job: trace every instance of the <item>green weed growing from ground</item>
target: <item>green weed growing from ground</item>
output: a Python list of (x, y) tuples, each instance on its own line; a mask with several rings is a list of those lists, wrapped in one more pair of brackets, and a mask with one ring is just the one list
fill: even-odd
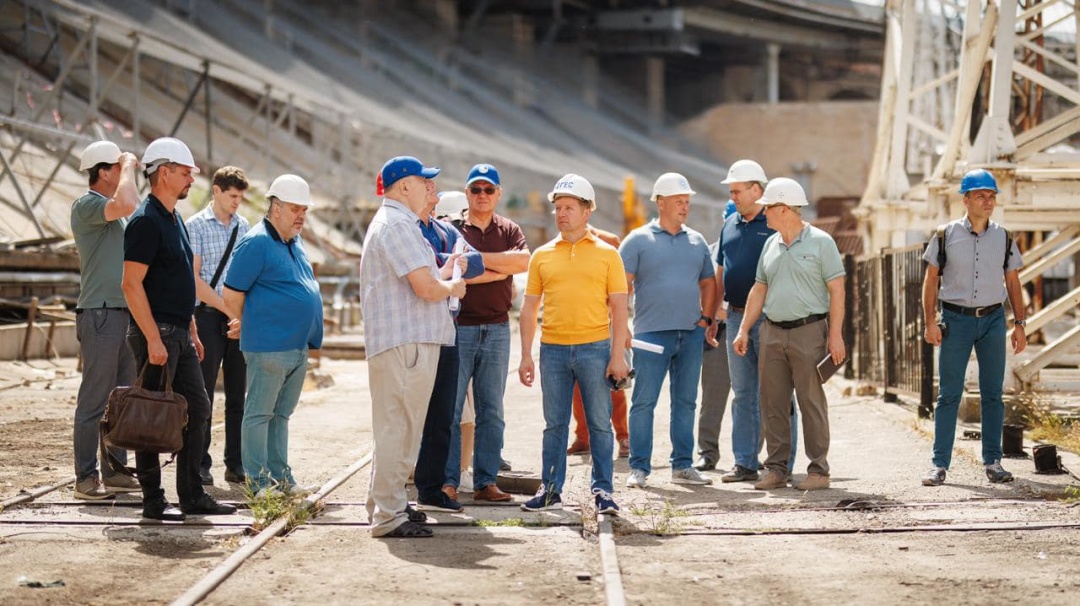
[(687, 512), (675, 506), (672, 500), (668, 499), (664, 501), (663, 507), (659, 507), (652, 504), (638, 505), (631, 506), (631, 513), (640, 518), (644, 528), (649, 533), (660, 536), (680, 534), (686, 525), (683, 519), (689, 515)]

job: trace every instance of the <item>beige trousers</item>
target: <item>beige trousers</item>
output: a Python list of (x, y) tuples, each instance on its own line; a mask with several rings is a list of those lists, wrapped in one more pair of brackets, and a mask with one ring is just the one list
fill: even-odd
[(791, 472), (788, 461), (791, 451), (791, 401), (793, 390), (797, 397), (804, 437), (803, 442), (806, 454), (809, 459), (808, 472), (829, 476), (828, 454), (830, 442), (827, 399), (815, 367), (827, 354), (828, 322), (823, 320), (792, 329), (782, 329), (766, 321), (761, 328), (762, 347), (759, 362), (761, 420), (767, 447), (766, 468), (787, 474)]
[(368, 359), (369, 385), (372, 404), (372, 422), (375, 446), (367, 504), (372, 536), (382, 536), (391, 532), (407, 520), (406, 510), (407, 500), (406, 483), (418, 457), (422, 432), (435, 379), (441, 346), (435, 344), (404, 344)]

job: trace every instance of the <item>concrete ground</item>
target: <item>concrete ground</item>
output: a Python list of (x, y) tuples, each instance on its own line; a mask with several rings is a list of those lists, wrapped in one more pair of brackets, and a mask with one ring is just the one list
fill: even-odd
[[(712, 486), (690, 487), (670, 484), (667, 395), (658, 405), (652, 475), (648, 489), (625, 489), (626, 459), (615, 461), (616, 498), (624, 510), (616, 526), (617, 553), (628, 603), (1007, 603), (1072, 604), (1080, 587), (1080, 554), (1075, 477), (1035, 475), (1031, 459), (1003, 462), (1018, 478), (1009, 485), (989, 485), (978, 461), (979, 442), (958, 440), (948, 485), (924, 488), (918, 480), (928, 468), (933, 424), (917, 419), (913, 404), (885, 404), (879, 396), (852, 396), (853, 385), (835, 378), (829, 383), (833, 482), (829, 490), (806, 493), (789, 488), (762, 493), (748, 484), (722, 484), (714, 471)], [(311, 521), (259, 551), (206, 600), (213, 604), (314, 603), (432, 604), (603, 603), (605, 599), (595, 525), (588, 498), (589, 456), (570, 456), (564, 512), (527, 513), (514, 506), (478, 506), (464, 493), (465, 513), (432, 515), (436, 537), (423, 540), (375, 540), (367, 533), (364, 506), (369, 471), (364, 469), (326, 499), (324, 510)], [(192, 518), (180, 528), (138, 523), (138, 497), (126, 496), (108, 505), (73, 501), (70, 486), (0, 514), (0, 603), (169, 603), (246, 541), (247, 510), (222, 518)], [(72, 359), (0, 364), (0, 499), (71, 476), (70, 425), (79, 378)], [(324, 483), (369, 451), (372, 439), (365, 361), (323, 359), (322, 371), (333, 378), (333, 386), (306, 391), (291, 425), (291, 462), (301, 483)], [(515, 341), (506, 398), (506, 457), (516, 470), (539, 471), (542, 421), (539, 387), (525, 388), (516, 379), (518, 352)], [(213, 493), (223, 499), (244, 500), (239, 488), (221, 483), (220, 464)], [(730, 465), (730, 435), (724, 435), (722, 468)], [(1064, 453), (1065, 465), (1080, 471), (1080, 458)], [(63, 586), (34, 588), (25, 583), (63, 581)], [(800, 453), (795, 478), (804, 473), (806, 458)], [(215, 454), (220, 454), (221, 430), (215, 432)], [(164, 484), (173, 498), (171, 473)]]

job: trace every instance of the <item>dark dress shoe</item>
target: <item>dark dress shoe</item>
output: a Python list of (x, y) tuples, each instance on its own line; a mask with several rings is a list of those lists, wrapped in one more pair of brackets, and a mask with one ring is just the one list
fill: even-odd
[(230, 483), (245, 484), (246, 482), (246, 477), (244, 473), (231, 470), (232, 469), (227, 469), (224, 476), (225, 481)]
[(712, 461), (706, 458), (702, 457), (697, 460), (693, 467), (699, 471), (710, 471), (715, 470), (717, 463)]
[(204, 494), (192, 503), (186, 504), (181, 504), (181, 509), (184, 513), (194, 515), (229, 515), (237, 512), (237, 507), (233, 505), (221, 503), (208, 494)]
[(145, 505), (142, 514), (144, 518), (166, 521), (184, 521), (186, 517), (185, 513), (170, 504), (166, 501), (162, 500), (157, 502), (152, 502)]
[(209, 469), (200, 470), (200, 479), (202, 485), (213, 485), (214, 481), (213, 477)]

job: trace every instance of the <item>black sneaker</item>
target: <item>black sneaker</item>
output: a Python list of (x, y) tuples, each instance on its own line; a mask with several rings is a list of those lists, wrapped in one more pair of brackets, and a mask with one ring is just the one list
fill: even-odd
[(220, 503), (210, 495), (205, 493), (193, 502), (188, 504), (181, 504), (180, 508), (185, 514), (198, 515), (227, 515), (234, 514), (237, 510), (236, 506), (229, 504)]
[(183, 521), (187, 518), (182, 511), (172, 506), (167, 500), (163, 499), (151, 501), (144, 504), (144, 508), (142, 514), (144, 518), (166, 521)]
[(417, 504), (417, 509), (423, 511), (433, 511), (459, 513), (464, 510), (463, 506), (457, 501), (452, 499), (444, 493), (439, 491), (434, 499), (418, 499)]
[(729, 473), (722, 476), (721, 481), (725, 483), (746, 482), (759, 480), (759, 475), (758, 471), (749, 469), (740, 465), (736, 465)]
[(210, 470), (208, 469), (200, 469), (200, 479), (202, 485), (214, 485), (214, 480)]
[(985, 472), (988, 478), (991, 483), (1003, 483), (1010, 482), (1014, 480), (1013, 474), (1003, 469), (1001, 465), (1000, 461), (996, 461), (992, 464), (985, 466)]
[(600, 489), (594, 489), (593, 492), (595, 500), (596, 509), (598, 514), (605, 514), (618, 515), (619, 511), (619, 507), (615, 502), (611, 494)]
[(537, 491), (536, 495), (521, 505), (521, 508), (526, 511), (535, 511), (558, 510), (562, 509), (562, 503), (560, 493), (548, 493), (543, 486)]
[(245, 484), (246, 482), (246, 477), (243, 471), (236, 471), (229, 469), (227, 469), (224, 476), (225, 481), (230, 483)]

